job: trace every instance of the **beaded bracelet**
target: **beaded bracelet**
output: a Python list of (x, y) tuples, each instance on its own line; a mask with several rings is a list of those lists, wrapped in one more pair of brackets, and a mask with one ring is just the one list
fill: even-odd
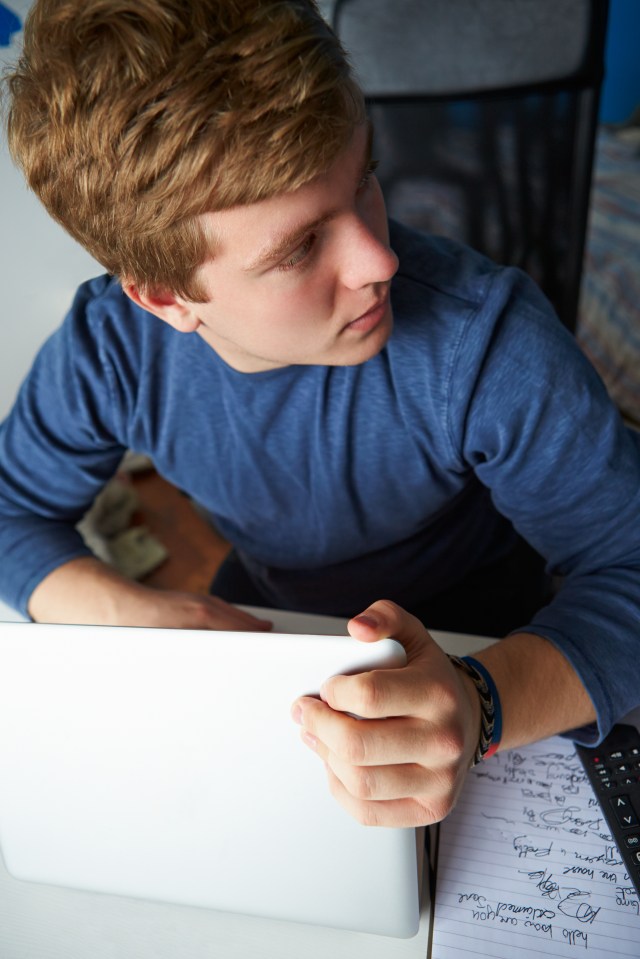
[(473, 766), (494, 754), (497, 750), (500, 744), (502, 733), (502, 712), (499, 694), (491, 675), (483, 664), (471, 657), (467, 656), (460, 658), (450, 654), (449, 658), (454, 665), (464, 671), (472, 680), (479, 694), (481, 709), (481, 728), (479, 742), (474, 757)]

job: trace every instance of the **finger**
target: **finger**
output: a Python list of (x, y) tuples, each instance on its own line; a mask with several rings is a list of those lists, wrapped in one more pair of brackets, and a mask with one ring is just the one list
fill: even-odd
[(327, 774), (330, 791), (343, 808), (364, 826), (381, 826), (397, 828), (414, 827), (431, 824), (443, 817), (438, 810), (432, 811), (428, 804), (421, 804), (418, 800), (411, 798), (375, 801), (358, 799), (349, 792), (331, 769), (327, 766)]
[(461, 683), (454, 667), (439, 647), (434, 643), (433, 648), (426, 650), (424, 656), (404, 667), (392, 669), (379, 669), (352, 675), (336, 675), (324, 682), (320, 688), (320, 698), (333, 709), (368, 719), (405, 716), (419, 717), (427, 721), (440, 722), (452, 719), (460, 712)]
[(346, 676), (336, 675), (324, 682), (320, 689), (321, 698), (334, 709), (369, 719), (408, 715), (419, 716), (428, 720), (452, 716), (458, 711), (460, 696), (460, 683), (452, 664), (421, 622), (390, 601), (379, 601), (349, 622), (349, 631), (356, 639), (373, 642), (385, 636), (391, 636), (402, 644), (407, 654), (408, 666), (391, 669), (378, 669)]
[(443, 800), (456, 794), (459, 789), (461, 779), (457, 765), (448, 763), (430, 768), (425, 767), (418, 763), (398, 763), (390, 765), (363, 767), (355, 767), (345, 763), (332, 753), (319, 740), (314, 744), (307, 741), (303, 731), (303, 739), (319, 756), (332, 771), (351, 795), (360, 800), (382, 801), (412, 798), (420, 801), (421, 805), (428, 804), (434, 808), (441, 805)]
[(335, 711), (321, 702), (310, 697), (301, 697), (292, 708), (293, 718), (302, 725), (304, 733), (312, 737), (343, 762), (355, 766), (369, 766), (418, 762), (429, 750), (430, 737), (426, 725), (420, 721), (409, 718), (377, 720), (358, 720), (350, 716)]
[(390, 600), (379, 600), (373, 604), (360, 614), (349, 621), (348, 630), (353, 637), (363, 642), (372, 642), (389, 636), (401, 643), (405, 649), (409, 661), (422, 653), (425, 647), (435, 643), (421, 621)]
[(394, 717), (377, 720), (360, 720), (332, 709), (321, 701), (311, 697), (301, 697), (292, 705), (292, 717), (312, 737), (327, 747), (330, 752), (344, 762), (356, 766), (366, 766), (415, 763), (438, 771), (457, 766), (464, 759), (466, 744), (464, 723), (456, 714), (448, 724), (443, 724), (439, 716), (434, 722), (415, 717)]
[(367, 719), (420, 715), (428, 711), (429, 679), (424, 670), (409, 666), (392, 669), (379, 669), (347, 676), (335, 675), (321, 685), (320, 694), (322, 700), (335, 710)]
[(426, 795), (435, 788), (438, 780), (430, 771), (416, 763), (370, 766), (353, 766), (343, 761), (320, 744), (316, 751), (340, 781), (350, 795), (359, 800), (368, 800), (383, 801), (408, 798), (419, 795)]

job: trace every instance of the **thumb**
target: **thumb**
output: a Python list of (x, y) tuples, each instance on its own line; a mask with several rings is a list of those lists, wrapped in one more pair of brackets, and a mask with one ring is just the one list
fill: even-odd
[(348, 630), (352, 637), (362, 642), (374, 642), (387, 637), (395, 640), (401, 644), (405, 650), (408, 663), (425, 654), (435, 643), (421, 621), (390, 600), (379, 600), (349, 621)]

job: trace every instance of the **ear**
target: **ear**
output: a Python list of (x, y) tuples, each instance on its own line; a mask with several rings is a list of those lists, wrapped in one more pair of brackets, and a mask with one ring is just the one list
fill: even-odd
[(135, 284), (124, 281), (122, 285), (123, 291), (134, 303), (170, 325), (179, 332), (188, 333), (195, 332), (201, 323), (195, 311), (195, 305), (168, 291), (163, 290), (141, 291)]

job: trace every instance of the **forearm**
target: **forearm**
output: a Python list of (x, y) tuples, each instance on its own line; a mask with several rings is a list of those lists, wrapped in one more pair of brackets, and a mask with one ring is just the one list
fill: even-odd
[(62, 565), (46, 577), (33, 592), (29, 604), (29, 613), (35, 621), (53, 623), (193, 629), (260, 631), (271, 629), (271, 622), (257, 617), (214, 596), (169, 590), (156, 590), (128, 579), (93, 557), (82, 557)]
[(511, 748), (531, 743), (555, 734), (575, 729), (595, 721), (596, 713), (590, 698), (578, 676), (566, 657), (547, 640), (534, 634), (521, 633), (514, 634), (474, 655), (490, 671), (499, 693), (503, 712), (503, 727), (501, 748)]
[(45, 577), (32, 593), (28, 607), (29, 614), (36, 622), (61, 623), (79, 623), (101, 625), (132, 625), (141, 620), (147, 621), (150, 613), (152, 591), (126, 578), (94, 557), (80, 557), (64, 564)]

